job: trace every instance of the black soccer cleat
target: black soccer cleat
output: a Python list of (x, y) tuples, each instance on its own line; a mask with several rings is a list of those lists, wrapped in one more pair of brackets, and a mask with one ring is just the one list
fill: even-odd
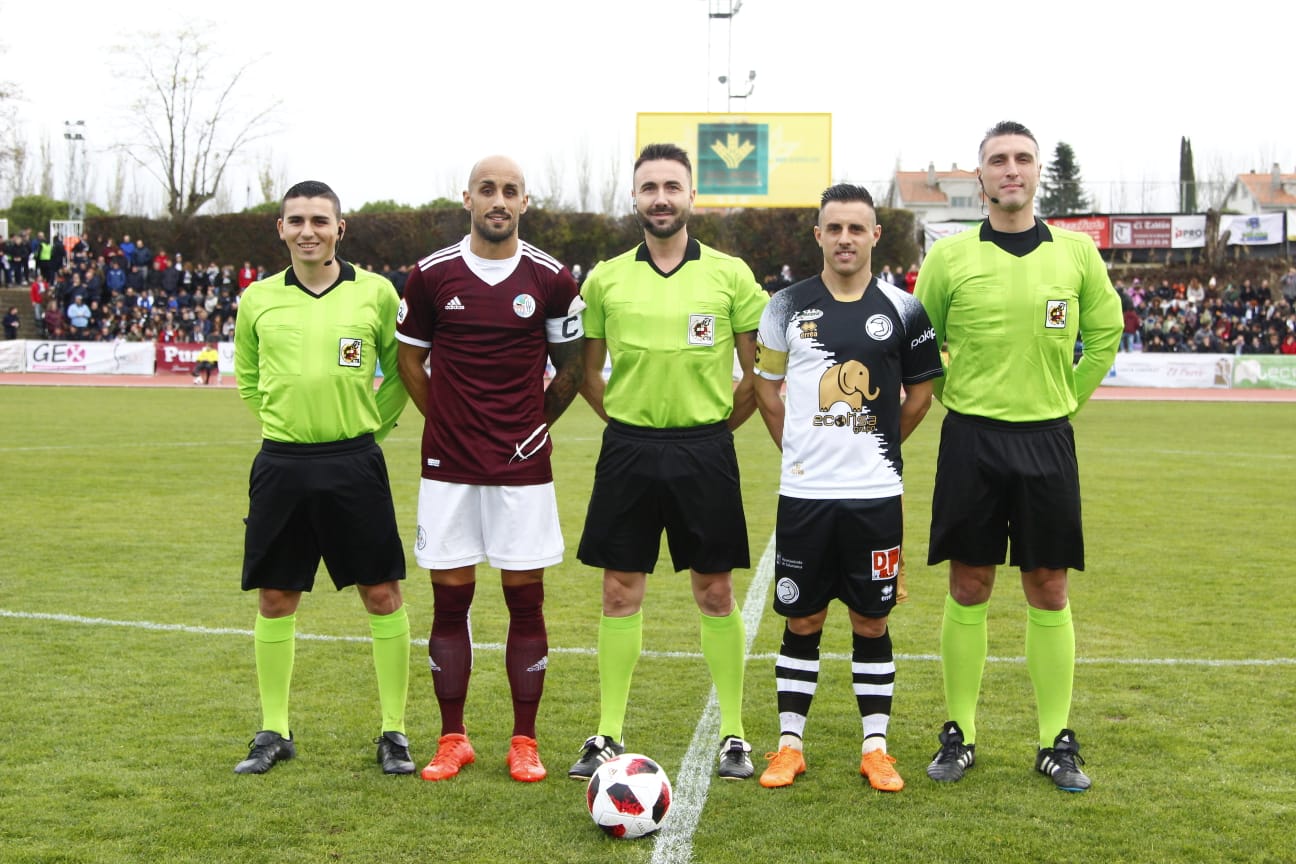
[(264, 774), (278, 762), (292, 759), (295, 755), (295, 745), (290, 734), (287, 739), (276, 732), (264, 730), (257, 733), (249, 746), (249, 756), (235, 766), (234, 771), (240, 774)]
[(593, 776), (598, 767), (608, 760), (625, 752), (624, 745), (604, 735), (596, 735), (587, 739), (582, 746), (580, 758), (572, 765), (568, 772), (570, 779), (587, 780)]
[(973, 766), (975, 761), (975, 745), (964, 744), (963, 732), (955, 721), (946, 721), (939, 735), (940, 748), (934, 755), (926, 770), (931, 779), (940, 782), (955, 782), (961, 779), (967, 770)]
[(736, 736), (728, 736), (722, 742), (719, 754), (718, 775), (721, 779), (732, 780), (740, 780), (750, 778), (754, 773), (754, 767), (749, 755), (752, 747), (745, 740)]
[(1050, 778), (1060, 790), (1071, 792), (1083, 792), (1090, 788), (1092, 780), (1077, 766), (1084, 764), (1074, 732), (1069, 729), (1063, 729), (1056, 737), (1052, 748), (1039, 748), (1035, 764), (1036, 770)]
[(387, 731), (374, 741), (377, 746), (377, 761), (382, 767), (385, 774), (412, 774), (415, 770), (415, 766), (409, 751), (409, 741), (405, 734), (394, 731)]

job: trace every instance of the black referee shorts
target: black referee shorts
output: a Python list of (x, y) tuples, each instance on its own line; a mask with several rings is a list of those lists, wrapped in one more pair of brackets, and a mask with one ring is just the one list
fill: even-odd
[(677, 572), (688, 568), (707, 575), (751, 566), (733, 435), (723, 422), (694, 428), (650, 429), (609, 421), (604, 434), (578, 557), (587, 566), (631, 572), (651, 572), (659, 556), (661, 533), (665, 528), (672, 564)]
[(370, 585), (405, 579), (405, 557), (397, 526), (384, 456), (371, 434), (354, 439), (320, 444), (292, 444), (265, 440), (251, 470), (242, 582), (243, 590), (266, 588), (290, 591), (311, 591), (321, 556), (337, 589), (355, 584)]
[(932, 510), (928, 564), (951, 559), (975, 566), (1001, 565), (1011, 540), (1009, 564), (1028, 571), (1039, 568), (1084, 570), (1084, 556), (1079, 479), (1072, 426), (1067, 418), (1032, 423), (1010, 423), (948, 412), (942, 426)]

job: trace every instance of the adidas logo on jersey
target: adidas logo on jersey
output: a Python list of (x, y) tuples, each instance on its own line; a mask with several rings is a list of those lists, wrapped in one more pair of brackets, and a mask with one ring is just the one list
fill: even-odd
[(461, 310), (465, 308), (464, 305), (459, 298), (455, 295), (444, 307), (445, 310)]

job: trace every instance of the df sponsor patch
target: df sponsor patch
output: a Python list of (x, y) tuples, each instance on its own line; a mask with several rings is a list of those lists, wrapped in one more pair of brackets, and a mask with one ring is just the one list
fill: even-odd
[(900, 545), (889, 549), (881, 550), (872, 550), (871, 556), (872, 581), (878, 581), (895, 579), (899, 573), (900, 559)]

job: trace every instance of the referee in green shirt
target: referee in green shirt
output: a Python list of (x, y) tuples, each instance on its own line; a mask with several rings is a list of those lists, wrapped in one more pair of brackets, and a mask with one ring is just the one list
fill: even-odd
[[(980, 226), (937, 242), (923, 264), (915, 290), (950, 357), (944, 378), (935, 381), (934, 392), (948, 410), (942, 430), (933, 498), (929, 565), (949, 559), (949, 588), (940, 637), (947, 716), (928, 775), (937, 782), (957, 782), (975, 762), (975, 712), (987, 650), (987, 609), (996, 574), (1011, 541), (1009, 565), (1019, 568), (1027, 602), (1026, 659), (1037, 702), (1040, 742), (1034, 767), (1062, 789), (1079, 793), (1090, 786), (1069, 721), (1076, 644), (1068, 599), (1068, 568), (1084, 570), (1080, 493), (1071, 418), (1099, 385), (1114, 360), (1123, 326), (1120, 302), (1091, 238), (1051, 226), (1034, 216), (1034, 198), (1041, 176), (1038, 142), (1025, 126), (1006, 120), (989, 130), (980, 147), (978, 174), (988, 205), (988, 218)], [(1082, 333), (1085, 355), (1073, 366), (1074, 345)]]
[[(293, 262), (286, 271), (250, 285), (241, 297), (235, 332), (235, 368), (239, 393), (262, 423), (264, 443), (252, 466), (242, 581), (243, 590), (258, 590), (259, 609), (253, 633), (263, 724), (235, 772), (259, 774), (296, 754), (287, 714), (294, 656), (295, 614), (303, 591), (311, 591), (321, 556), (337, 589), (355, 585), (369, 615), (382, 716), (376, 759), (387, 774), (410, 774), (414, 770), (404, 726), (410, 647), (409, 625), (399, 586), (406, 570), (384, 458), (378, 443), (393, 427), (408, 398), (397, 373), (397, 295), (390, 281), (338, 259), (336, 247), (346, 229), (337, 196), (326, 184), (307, 180), (287, 190), (277, 227)], [(373, 389), (376, 361), (386, 373), (380, 388)]]
[[(732, 431), (753, 413), (755, 336), (767, 298), (744, 262), (698, 243), (686, 230), (695, 193), (688, 153), (671, 143), (645, 146), (634, 166), (634, 209), (644, 229), (644, 243), (594, 268), (582, 288), (586, 340), (583, 395), (607, 422), (578, 557), (587, 565), (603, 568), (603, 610), (597, 642), (602, 707), (597, 734), (588, 738), (569, 776), (588, 779), (603, 761), (624, 751), (622, 732), (632, 674), (641, 650), (646, 575), (656, 563), (664, 528), (675, 570), (689, 569), (693, 595), (701, 614), (701, 647), (716, 688), (721, 715), (719, 777), (742, 780), (754, 774), (741, 718), (745, 641), (742, 620), (734, 600), (731, 570), (749, 566), (749, 552)], [(735, 347), (743, 375), (735, 391), (732, 380)], [(609, 352), (613, 371), (605, 383), (601, 373)]]

